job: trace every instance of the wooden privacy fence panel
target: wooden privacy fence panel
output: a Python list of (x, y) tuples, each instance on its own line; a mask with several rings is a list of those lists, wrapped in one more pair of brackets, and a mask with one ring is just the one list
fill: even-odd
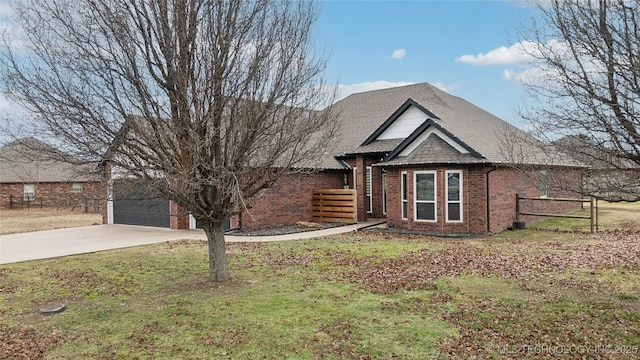
[(313, 199), (312, 206), (314, 221), (325, 222), (356, 223), (357, 221), (356, 205), (355, 190), (351, 189), (322, 189), (313, 191)]

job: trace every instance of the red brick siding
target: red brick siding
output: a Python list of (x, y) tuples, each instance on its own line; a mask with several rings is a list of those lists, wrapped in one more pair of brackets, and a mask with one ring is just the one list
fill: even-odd
[[(339, 189), (343, 188), (344, 175), (347, 171), (324, 171), (312, 174), (296, 174), (287, 176), (277, 181), (273, 187), (266, 190), (262, 196), (251, 205), (249, 211), (245, 211), (242, 216), (242, 229), (247, 230), (292, 225), (299, 221), (312, 221), (312, 190), (317, 189)], [(235, 228), (238, 224), (237, 218), (233, 217), (231, 226)]]
[(368, 217), (379, 218), (383, 218), (386, 216), (383, 212), (383, 208), (382, 175), (382, 168), (378, 167), (372, 167), (372, 204), (373, 212), (368, 214)]
[[(482, 233), (486, 232), (486, 195), (485, 179), (483, 169), (478, 167), (441, 168), (415, 168), (409, 169), (393, 168), (387, 169), (387, 184), (388, 190), (387, 201), (387, 221), (389, 226), (415, 231), (444, 234), (463, 234)], [(414, 221), (414, 171), (436, 171), (437, 190), (436, 207), (437, 211), (436, 222)], [(463, 186), (462, 199), (462, 222), (447, 222), (445, 210), (446, 203), (445, 194), (445, 178), (447, 170), (457, 170), (462, 171)], [(407, 171), (407, 195), (408, 199), (407, 214), (407, 220), (401, 220), (401, 175), (402, 171)]]
[[(43, 182), (34, 184), (35, 199), (31, 202), (37, 206), (52, 207), (71, 207), (78, 204), (84, 204), (85, 199), (100, 199), (103, 197), (104, 185), (100, 182)], [(13, 197), (13, 201), (16, 202), (24, 195), (24, 183), (2, 183), (0, 186), (0, 208), (10, 208), (10, 198)], [(73, 193), (73, 183), (79, 183), (83, 185), (81, 193)], [(91, 206), (92, 210), (95, 207)]]
[(366, 179), (365, 170), (367, 163), (363, 157), (360, 156), (356, 158), (356, 162), (355, 166), (356, 170), (355, 176), (356, 180), (356, 195), (357, 217), (357, 221), (366, 221), (367, 217), (366, 194), (365, 189), (365, 185)]
[(401, 193), (401, 175), (402, 169), (396, 168), (389, 168), (387, 171), (387, 215), (386, 213), (387, 224), (391, 227), (400, 227), (401, 221), (402, 194)]
[[(539, 179), (534, 176), (528, 176), (509, 168), (499, 168), (489, 173), (490, 199), (490, 216), (487, 220), (487, 173), (494, 168), (485, 166), (413, 168), (409, 169), (393, 168), (387, 169), (387, 222), (390, 227), (401, 228), (414, 231), (443, 234), (477, 234), (486, 233), (488, 226), (487, 221), (490, 221), (491, 232), (499, 232), (511, 227), (516, 218), (515, 200), (517, 193), (533, 197), (539, 195)], [(437, 213), (436, 222), (414, 221), (413, 191), (414, 171), (436, 171), (437, 185)], [(445, 175), (447, 170), (463, 170), (463, 219), (462, 223), (446, 222)], [(545, 212), (564, 213), (579, 209), (580, 203), (540, 202), (536, 204), (535, 211)], [(407, 171), (407, 183), (408, 203), (407, 220), (401, 220), (401, 171)], [(580, 181), (579, 173), (575, 171), (558, 171), (557, 178), (565, 182)], [(570, 194), (565, 191), (553, 190), (550, 186), (548, 197), (576, 197), (576, 194)], [(523, 221), (529, 221), (536, 220), (524, 218)]]
[[(357, 168), (356, 183), (357, 181), (357, 190), (358, 221), (365, 221), (369, 218), (384, 218), (382, 182), (382, 176), (383, 168), (372, 166), (380, 161), (380, 157), (372, 158), (358, 156), (357, 158), (344, 161), (351, 166)], [(371, 167), (371, 180), (372, 212), (368, 212), (365, 187), (366, 179), (366, 167)], [(353, 180), (353, 170), (350, 170), (348, 177), (348, 187), (354, 189)]]
[(170, 229), (175, 230), (182, 230), (189, 229), (189, 213), (182, 207), (178, 205), (172, 201), (170, 201)]
[[(499, 168), (490, 174), (491, 198), (491, 232), (499, 232), (512, 225), (516, 218), (516, 194), (522, 197), (540, 197), (540, 170), (533, 170), (527, 173), (507, 168)], [(578, 198), (582, 196), (566, 189), (577, 189), (581, 183), (581, 173), (576, 170), (553, 169), (555, 170), (547, 170), (548, 187), (547, 198)], [(582, 203), (568, 202), (542, 201), (527, 201), (521, 201), (521, 211), (541, 213), (562, 214), (578, 210), (582, 207)], [(521, 216), (519, 220), (529, 223), (545, 219), (541, 217)]]

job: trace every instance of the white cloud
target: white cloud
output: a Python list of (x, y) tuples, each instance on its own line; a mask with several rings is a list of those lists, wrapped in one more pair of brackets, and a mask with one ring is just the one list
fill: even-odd
[(406, 49), (400, 49), (393, 51), (393, 52), (391, 56), (392, 59), (403, 59), (406, 55)]
[(511, 3), (518, 6), (519, 7), (525, 8), (532, 7), (537, 7), (539, 3), (540, 4), (544, 6), (549, 3), (550, 3), (551, 0), (506, 0), (506, 2)]
[(538, 78), (540, 74), (539, 75), (540, 70), (539, 68), (531, 67), (532, 68), (527, 68), (523, 70), (505, 69), (503, 71), (502, 78), (509, 81), (513, 81), (519, 84), (524, 84), (531, 83), (533, 79)]
[(23, 51), (25, 47), (23, 31), (15, 21), (15, 16), (12, 5), (8, 1), (0, 0), (0, 34), (1, 38), (0, 41), (8, 41), (8, 44), (14, 53)]
[(0, 19), (6, 18), (6, 17), (12, 13), (12, 6), (9, 1), (1, 0), (0, 1)]
[(434, 86), (439, 89), (443, 91), (448, 92), (457, 88), (458, 88), (459, 85), (454, 83), (455, 84), (446, 85), (441, 82), (436, 82), (434, 83), (430, 83)]
[(476, 55), (463, 55), (455, 59), (456, 62), (460, 62), (478, 66), (509, 65), (517, 65), (528, 64), (535, 60), (531, 54), (536, 52), (536, 48), (540, 45), (538, 43), (530, 41), (523, 41), (507, 47), (503, 46), (485, 53), (480, 53)]
[(503, 79), (507, 80), (511, 80), (515, 78), (517, 76), (517, 72), (515, 70), (511, 69), (504, 69), (503, 72), (502, 77), (503, 75)]
[[(571, 59), (569, 50), (565, 42), (552, 39), (545, 43), (541, 43), (533, 41), (522, 41), (507, 47), (503, 46), (485, 53), (481, 53), (476, 55), (464, 55), (455, 59), (455, 61), (465, 63), (476, 66), (504, 66), (502, 73), (502, 79), (509, 81), (513, 81), (522, 85), (538, 84), (543, 82), (556, 80), (558, 76), (557, 73), (551, 70), (546, 66), (544, 61), (539, 60), (550, 54), (557, 57)], [(546, 55), (542, 56), (543, 50)]]
[(15, 102), (5, 97), (4, 95), (0, 94), (0, 119), (5, 119), (14, 120), (25, 116), (26, 111), (19, 105)]
[(534, 41), (522, 41), (507, 47), (503, 46), (492, 50), (486, 53), (480, 53), (476, 55), (463, 55), (455, 59), (455, 61), (465, 63), (476, 66), (489, 66), (512, 65), (532, 65), (540, 55), (541, 49), (545, 48), (559, 55), (565, 54), (568, 50), (564, 42), (553, 39), (544, 44)]
[(3, 112), (8, 111), (11, 106), (10, 102), (1, 95), (0, 96), (0, 113)]

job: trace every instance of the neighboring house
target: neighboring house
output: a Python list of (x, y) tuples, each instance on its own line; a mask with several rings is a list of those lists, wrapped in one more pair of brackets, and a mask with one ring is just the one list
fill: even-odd
[[(342, 135), (335, 147), (316, 167), (316, 173), (290, 175), (280, 180), (242, 215), (242, 228), (247, 229), (282, 226), (313, 220), (312, 190), (345, 188), (356, 189), (357, 219), (363, 221), (372, 218), (386, 219), (389, 227), (436, 234), (478, 234), (503, 231), (516, 221), (516, 194), (523, 196), (571, 196), (548, 187), (548, 178), (568, 182), (580, 182), (580, 171), (573, 162), (552, 161), (532, 148), (524, 161), (532, 170), (528, 173), (513, 169), (508, 156), (502, 154), (500, 144), (508, 134), (515, 132), (524, 137), (524, 133), (498, 118), (460, 98), (448, 94), (426, 83), (350, 95), (334, 105), (339, 117)], [(535, 210), (565, 212), (578, 209), (579, 204), (543, 202), (540, 206), (555, 208)], [(183, 217), (173, 221), (172, 228), (190, 228), (194, 224)], [(104, 215), (107, 222), (114, 222), (114, 210)], [(239, 225), (234, 218), (231, 227)], [(165, 209), (167, 218), (172, 212)], [(162, 208), (171, 208), (167, 202)]]
[(605, 146), (584, 135), (568, 135), (557, 140), (553, 143), (561, 149), (570, 150), (565, 152), (577, 161), (591, 165), (584, 171), (582, 187), (585, 194), (594, 196), (610, 201), (637, 201), (640, 197), (640, 168), (636, 162), (616, 157), (616, 152), (610, 150)]
[(102, 198), (104, 193), (100, 175), (94, 172), (95, 165), (78, 165), (62, 161), (51, 156), (55, 149), (44, 143), (34, 138), (22, 138), (0, 147), (0, 208), (16, 208), (30, 206), (65, 207), (84, 206), (87, 200), (93, 200), (92, 205), (101, 203), (96, 199)]

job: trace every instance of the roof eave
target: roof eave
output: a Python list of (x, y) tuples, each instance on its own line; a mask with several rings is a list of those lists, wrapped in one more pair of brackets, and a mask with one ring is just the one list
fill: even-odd
[(420, 167), (429, 166), (436, 166), (459, 165), (494, 165), (494, 162), (488, 161), (470, 162), (465, 162), (461, 161), (455, 162), (456, 161), (450, 162), (434, 162), (424, 163), (406, 162), (394, 163), (382, 162), (374, 164), (371, 166), (380, 167), (407, 167), (411, 166), (413, 167), (422, 166)]

